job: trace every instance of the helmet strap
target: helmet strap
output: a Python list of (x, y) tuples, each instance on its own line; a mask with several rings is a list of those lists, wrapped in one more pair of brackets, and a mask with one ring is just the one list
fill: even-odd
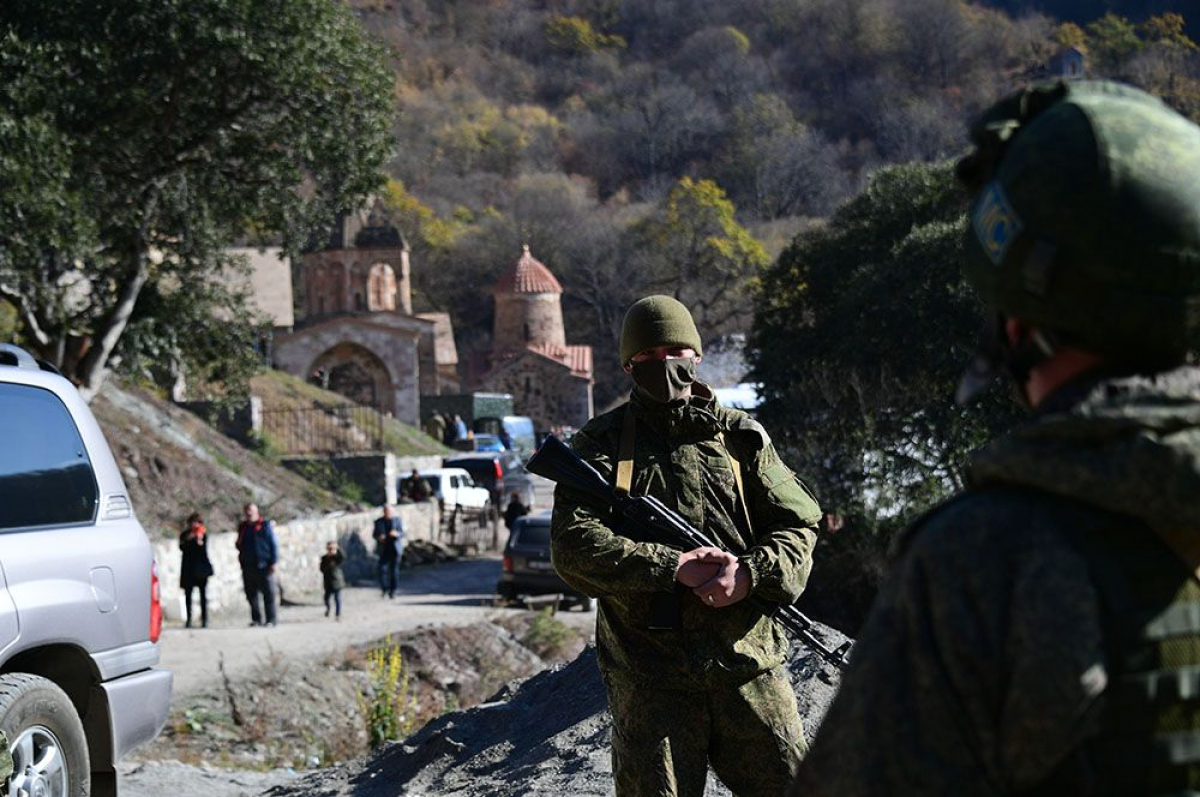
[(1002, 374), (1007, 375), (1015, 388), (1019, 403), (1029, 406), (1024, 393), (1024, 386), (1037, 366), (1055, 356), (1062, 345), (1061, 337), (1053, 331), (1034, 330), (1024, 339), (1014, 343), (1009, 338), (1006, 327), (1007, 316), (995, 311), (985, 322), (977, 344), (975, 355), (960, 383), (956, 399), (963, 407), (981, 393)]

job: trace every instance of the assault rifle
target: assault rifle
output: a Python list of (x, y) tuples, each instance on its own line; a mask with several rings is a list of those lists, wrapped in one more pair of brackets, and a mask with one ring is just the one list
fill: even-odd
[[(636, 527), (658, 541), (686, 551), (701, 547), (719, 547), (677, 513), (652, 496), (620, 496), (596, 470), (556, 437), (550, 434), (525, 466), (528, 471), (587, 494), (598, 502), (610, 505)], [(840, 669), (846, 669), (851, 642), (847, 642), (835, 649), (828, 648), (813, 630), (814, 623), (795, 606), (779, 604), (751, 595), (745, 599), (757, 609), (780, 624), (788, 634), (808, 647), (825, 661)]]

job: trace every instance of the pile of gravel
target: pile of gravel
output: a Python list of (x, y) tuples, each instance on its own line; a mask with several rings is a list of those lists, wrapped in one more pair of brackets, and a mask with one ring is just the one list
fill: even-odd
[[(507, 686), (486, 703), (469, 710), (446, 714), (404, 741), (388, 746), (364, 761), (347, 763), (311, 774), (295, 782), (270, 789), (269, 797), (449, 797), (507, 797), (566, 794), (601, 797), (613, 793), (609, 744), (611, 721), (606, 709), (606, 694), (597, 666), (594, 648), (590, 647), (571, 663)], [(796, 647), (787, 664), (809, 740), (815, 733), (837, 689), (838, 674), (805, 648)], [(819, 626), (818, 633), (833, 647), (847, 640), (835, 629)], [(707, 795), (730, 795), (715, 777), (710, 777)]]

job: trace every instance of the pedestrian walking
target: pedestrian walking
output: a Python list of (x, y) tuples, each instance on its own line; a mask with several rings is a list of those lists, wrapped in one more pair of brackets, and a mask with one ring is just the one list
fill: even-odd
[(325, 613), (325, 618), (330, 616), (332, 598), (335, 609), (335, 619), (339, 620), (342, 612), (342, 601), (341, 592), (345, 585), (345, 578), (342, 566), (345, 559), (345, 555), (336, 541), (331, 540), (326, 543), (325, 552), (319, 561), (319, 567), (323, 581)]
[(373, 535), (376, 545), (376, 553), (378, 557), (379, 581), (382, 596), (394, 598), (398, 588), (398, 569), (404, 545), (404, 532), (402, 520), (394, 514), (392, 505), (384, 505), (382, 516), (374, 522)]
[(511, 532), (514, 524), (518, 518), (528, 514), (530, 510), (520, 499), (519, 493), (511, 492), (510, 500), (504, 511), (504, 520), (506, 528)]

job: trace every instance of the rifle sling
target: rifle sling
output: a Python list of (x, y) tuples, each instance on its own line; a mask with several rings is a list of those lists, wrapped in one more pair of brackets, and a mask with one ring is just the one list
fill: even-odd
[(615, 492), (622, 497), (629, 495), (631, 491), (632, 481), (636, 419), (634, 415), (632, 404), (626, 404), (619, 446), (616, 476)]
[[(636, 419), (632, 404), (627, 404), (623, 418), (616, 472), (615, 492), (623, 497), (631, 493), (636, 429)], [(734, 476), (738, 501), (740, 502), (747, 525), (747, 533), (753, 535), (753, 526), (745, 496), (742, 467), (728, 446), (723, 432), (718, 432), (717, 439), (729, 460)]]
[(730, 462), (733, 471), (737, 492), (737, 496), (742, 508), (747, 525), (747, 533), (753, 536), (753, 524), (749, 512), (744, 490), (742, 469), (739, 461), (734, 455), (726, 443), (724, 433), (719, 431), (718, 439)]

